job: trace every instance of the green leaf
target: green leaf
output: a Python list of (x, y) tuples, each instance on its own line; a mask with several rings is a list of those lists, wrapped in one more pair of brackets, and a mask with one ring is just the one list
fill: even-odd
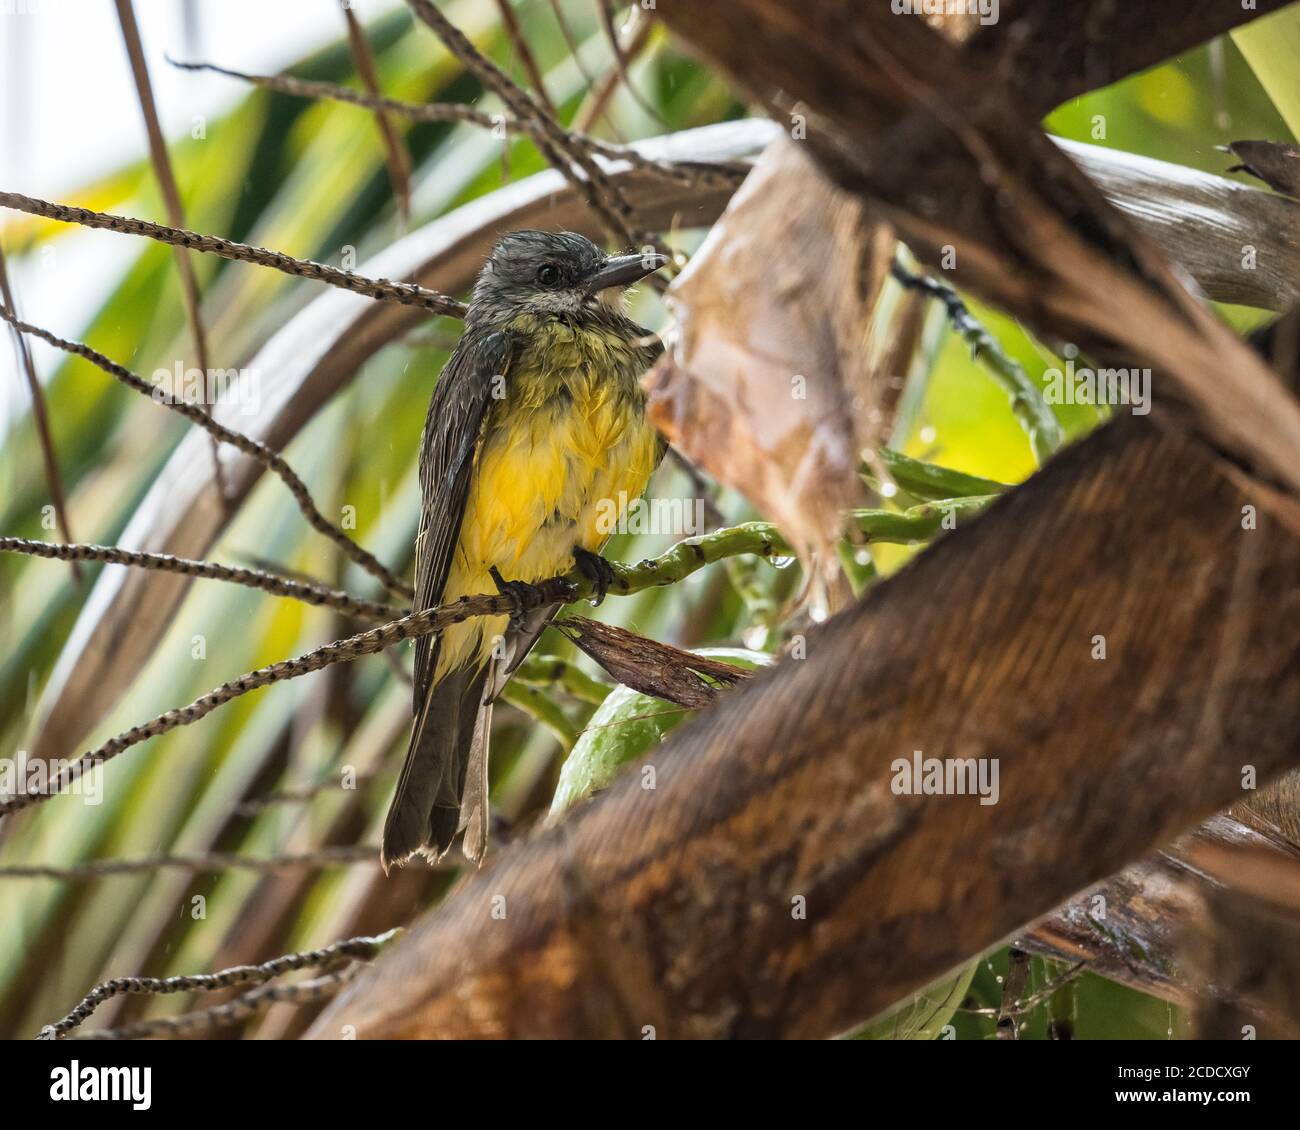
[(969, 964), (952, 977), (937, 982), (883, 1016), (851, 1034), (848, 1038), (859, 1040), (932, 1040), (940, 1038), (965, 996), (980, 962), (978, 960)]
[[(554, 820), (579, 801), (608, 786), (627, 764), (640, 758), (660, 743), (668, 733), (694, 712), (620, 685), (612, 691), (594, 714), (563, 764), (550, 811), (550, 818)], [(728, 662), (748, 670), (771, 664), (772, 655), (740, 648), (713, 647), (696, 649), (695, 654)]]

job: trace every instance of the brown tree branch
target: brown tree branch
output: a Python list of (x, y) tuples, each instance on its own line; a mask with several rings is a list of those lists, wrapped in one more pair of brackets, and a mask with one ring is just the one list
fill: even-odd
[(617, 186), (593, 158), (580, 147), (573, 144), (566, 130), (536, 101), (488, 58), (428, 0), (406, 0), (415, 15), (439, 36), (447, 48), (485, 87), (499, 96), (518, 120), (536, 122), (540, 128), (533, 138), (543, 156), (564, 175), (602, 221), (615, 241), (624, 246), (634, 246), (644, 241), (634, 229), (632, 209)]
[(0, 551), (74, 562), (91, 561), (143, 568), (235, 583), (277, 595), (293, 598), (315, 606), (328, 606), (355, 618), (377, 622), (388, 622), (405, 614), (405, 609), (367, 600), (315, 583), (296, 580), (271, 572), (127, 549), (115, 546), (51, 543), (20, 538), (0, 536)]
[[(842, 1033), (1006, 938), (1074, 895), (1166, 843), (1240, 796), (1244, 763), (1265, 780), (1299, 762), (1300, 660), (1293, 627), (1300, 616), (1300, 544), (1272, 512), (1255, 530), (1241, 527), (1241, 507), (1263, 496), (1198, 442), (1126, 415), (1059, 455), (1041, 471), (806, 638), (806, 659), (784, 661), (729, 693), (650, 755), (656, 788), (631, 773), (552, 830), (514, 847), (422, 921), (322, 1015), (312, 1034), (329, 1034), (345, 1015), (361, 1036), (640, 1036), (651, 1025), (659, 1038), (721, 1036), (824, 1037)], [(929, 758), (976, 758), (1001, 767), (997, 802), (898, 787), (898, 762), (919, 749)], [(1226, 635), (1250, 639), (1247, 649), (1213, 646)], [(504, 921), (486, 913), (492, 899), (508, 908)]]
[[(535, 137), (544, 135), (537, 120), (520, 119), (510, 115), (493, 115), (459, 103), (413, 103), (383, 95), (372, 95), (348, 87), (286, 75), (253, 74), (206, 63), (169, 60), (177, 68), (189, 71), (217, 73), (281, 93), (311, 99), (326, 99), (376, 111), (386, 111), (420, 122), (460, 122), (488, 129), (503, 129), (508, 133), (523, 133)], [(626, 163), (634, 169), (685, 186), (735, 189), (748, 170), (742, 164), (711, 162), (675, 162), (647, 158), (630, 146), (612, 144), (580, 132), (566, 131), (570, 143), (592, 155)]]
[(322, 976), (292, 983), (264, 985), (222, 1004), (188, 1012), (172, 1017), (160, 1017), (113, 1028), (73, 1034), (63, 1038), (71, 1040), (137, 1040), (164, 1037), (188, 1037), (239, 1024), (263, 1012), (279, 1002), (299, 1006), (330, 999), (355, 978), (363, 966), (352, 964)]
[(0, 310), (0, 315), (20, 332), (33, 335), (70, 354), (84, 358), (135, 391), (176, 412), (205, 430), (217, 439), (227, 443), (249, 456), (281, 479), (294, 498), (308, 523), (335, 544), (351, 559), (382, 582), (390, 592), (411, 600), (414, 594), (411, 588), (319, 511), (306, 485), (280, 454), (267, 446), (219, 423), (200, 408), (174, 396), (160, 396), (160, 388), (84, 344), (61, 338), (39, 327), (17, 320), (6, 310)]
[(195, 991), (209, 991), (242, 985), (261, 984), (290, 972), (307, 968), (327, 967), (348, 960), (370, 960), (398, 933), (395, 929), (377, 937), (356, 937), (337, 942), (317, 950), (286, 954), (256, 966), (237, 966), (216, 973), (178, 976), (168, 978), (128, 977), (114, 979), (97, 986), (65, 1017), (41, 1030), (39, 1039), (60, 1039), (89, 1018), (100, 1004), (123, 993), (166, 994)]
[[(257, 689), (381, 651), (403, 641), (438, 632), (472, 617), (508, 615), (551, 604), (566, 604), (593, 595), (595, 585), (577, 569), (571, 575), (551, 578), (527, 588), (522, 594), (480, 594), (462, 597), (451, 603), (407, 615), (388, 624), (324, 646), (303, 655), (249, 672), (180, 708), (174, 709), (120, 734), (69, 764), (50, 780), (44, 792), (21, 792), (0, 798), (0, 817), (42, 802), (71, 789), (90, 770), (143, 741), (197, 721), (229, 701)], [(678, 581), (706, 565), (742, 553), (771, 557), (790, 550), (774, 529), (763, 523), (751, 523), (684, 540), (658, 557), (633, 566), (612, 565), (611, 593), (626, 595)]]
[[(596, 0), (602, 25), (613, 55), (615, 65), (614, 72), (632, 98), (648, 115), (665, 128), (670, 128), (657, 109), (642, 96), (631, 79), (629, 68), (629, 60), (639, 54), (648, 43), (654, 26), (643, 9), (634, 6), (629, 21), (629, 41), (626, 49), (622, 46), (614, 19), (614, 8), (612, 0)], [(609, 87), (609, 94), (605, 97), (611, 97), (616, 85)]]
[[(1092, 972), (1181, 1006), (1193, 1006), (1198, 999), (1224, 998), (1232, 989), (1217, 978), (1197, 978), (1184, 967), (1183, 958), (1187, 943), (1199, 933), (1207, 906), (1216, 898), (1217, 881), (1197, 864), (1198, 852), (1207, 847), (1249, 848), (1272, 853), (1295, 864), (1300, 858), (1300, 845), (1290, 842), (1266, 821), (1252, 816), (1246, 824), (1226, 815), (1217, 815), (1186, 836), (1116, 873), (1095, 887), (1080, 892), (1023, 932), (1015, 942), (1032, 953), (1065, 961), (1085, 961)], [(1291, 773), (1260, 793), (1265, 796), (1296, 773)]]
[[(852, 0), (740, 0), (725, 11), (680, 0), (661, 0), (657, 9), (664, 20), (722, 63), (747, 89), (779, 89), (805, 104), (809, 150), (841, 187), (873, 199), (918, 256), (931, 265), (947, 268), (951, 280), (1025, 320), (1049, 339), (1073, 341), (1102, 364), (1119, 368), (1148, 366), (1162, 378), (1161, 396), (1184, 403), (1211, 441), (1300, 494), (1300, 404), (1285, 394), (1267, 366), (1189, 292), (1161, 254), (1040, 131), (1022, 108), (1026, 100), (991, 79), (987, 69), (917, 18), (898, 18), (884, 5), (861, 6)], [(1227, 8), (1224, 19), (1241, 23), (1258, 14), (1254, 9)], [(733, 34), (737, 20), (748, 29), (744, 38)]]
[(352, 844), (324, 847), (313, 851), (260, 858), (225, 852), (162, 855), (135, 859), (99, 859), (64, 865), (24, 864), (0, 864), (0, 879), (51, 879), (65, 881), (81, 881), (166, 870), (178, 870), (198, 874), (209, 874), (235, 870), (267, 874), (290, 870), (312, 870), (361, 863), (378, 865), (380, 848), (378, 844)]
[[(145, 126), (152, 164), (170, 223), (176, 229), (184, 228), (184, 211), (161, 125), (138, 26), (131, 0), (115, 0), (120, 28), (122, 33)], [(201, 315), (199, 289), (189, 252), (179, 246), (174, 248), (175, 259), (181, 282), (183, 302), (193, 341), (197, 365), (204, 375), (206, 392), (210, 371), (207, 336)], [(224, 500), (228, 494), (215, 437), (210, 446), (216, 487)]]
[[(21, 333), (10, 327), (20, 366), (26, 379), (32, 404), (32, 417), (41, 453), (46, 481), (57, 524), (65, 542), (73, 541), (67, 514), (65, 491), (53, 442), (44, 390), (40, 383), (28, 343)], [(3, 248), (0, 248), (0, 295), (4, 308), (17, 317), (18, 309), (10, 283)], [(81, 581), (81, 571), (76, 561), (71, 561), (71, 569), (74, 582)]]
[(149, 238), (172, 245), (215, 254), (223, 258), (266, 266), (296, 277), (308, 278), (375, 299), (419, 307), (443, 316), (463, 318), (466, 306), (457, 300), (415, 284), (372, 279), (308, 260), (296, 259), (281, 252), (250, 246), (221, 238), (149, 222), (46, 201), (17, 193), (0, 191), (0, 206), (58, 221)]
[[(409, 219), (411, 192), (411, 159), (405, 144), (386, 111), (380, 108), (374, 113), (385, 152), (385, 158), (391, 184), (400, 215)], [(381, 92), (374, 58), (364, 31), (352, 8), (350, 0), (339, 0), (345, 20), (351, 53), (358, 76), (370, 95), (379, 96)]]
[(546, 89), (544, 77), (511, 4), (510, 0), (495, 0), (505, 30), (515, 53), (524, 67), (534, 94), (539, 103), (552, 118), (558, 118), (557, 110)]

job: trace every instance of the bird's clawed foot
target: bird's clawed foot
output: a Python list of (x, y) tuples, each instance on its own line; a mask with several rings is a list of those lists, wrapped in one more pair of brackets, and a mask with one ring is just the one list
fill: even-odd
[(603, 601), (610, 587), (616, 579), (617, 575), (611, 563), (600, 555), (579, 547), (574, 550), (575, 566), (582, 575), (592, 583), (596, 594), (592, 606), (599, 606)]
[(510, 598), (513, 608), (510, 614), (510, 629), (519, 629), (523, 627), (523, 620), (526, 612), (541, 605), (544, 601), (537, 586), (521, 581), (505, 581), (497, 568), (494, 566), (489, 569), (490, 576), (500, 593)]

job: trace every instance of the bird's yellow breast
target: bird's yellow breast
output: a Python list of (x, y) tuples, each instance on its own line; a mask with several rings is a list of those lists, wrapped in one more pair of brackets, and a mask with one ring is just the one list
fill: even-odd
[[(513, 327), (520, 343), (488, 414), (475, 463), (458, 542), (442, 599), (451, 601), (464, 594), (495, 590), (489, 571), (494, 566), (506, 580), (539, 581), (571, 569), (575, 547), (598, 552), (629, 505), (643, 493), (659, 459), (659, 437), (645, 419), (644, 396), (637, 381), (645, 364), (644, 350), (611, 333), (548, 324), (545, 328)], [(484, 656), (492, 638), (505, 630), (505, 617), (457, 625), (443, 636), (438, 671), (451, 669)]]

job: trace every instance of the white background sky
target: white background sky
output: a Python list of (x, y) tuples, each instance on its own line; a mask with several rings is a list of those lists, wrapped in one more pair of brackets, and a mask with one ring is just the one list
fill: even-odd
[[(113, 0), (0, 0), (0, 188), (47, 199), (66, 200), (79, 186), (147, 153), (146, 137)], [(181, 59), (195, 58), (256, 72), (274, 72), (344, 34), (338, 0), (133, 0), (160, 114), (167, 137), (188, 136), (194, 116), (217, 117), (247, 93), (239, 82), (217, 76), (181, 72), (167, 64), (164, 54)], [(24, 316), (65, 336), (76, 337), (135, 252), (126, 238), (108, 233), (79, 232), (60, 243), (57, 273), (10, 261), (11, 275)], [(25, 381), (17, 369), (9, 333), (0, 340), (0, 438), (27, 403)], [(364, 23), (394, 6), (398, 0), (352, 0), (352, 6)], [(36, 354), (41, 375), (46, 377), (60, 357), (44, 345)], [(194, 31), (187, 33), (187, 10), (192, 14)]]

